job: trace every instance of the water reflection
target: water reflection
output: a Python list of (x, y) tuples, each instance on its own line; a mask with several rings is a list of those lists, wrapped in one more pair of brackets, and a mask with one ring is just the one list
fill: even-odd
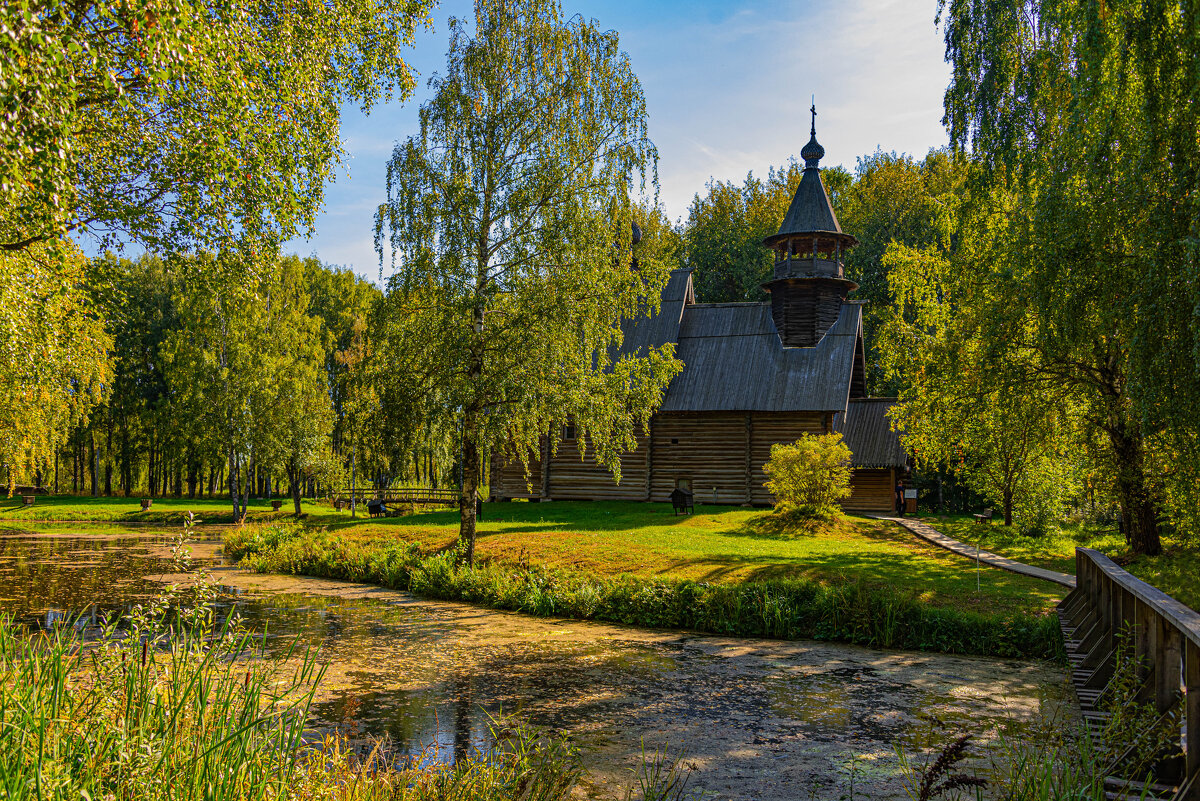
[[(1024, 725), (1041, 711), (1059, 706), (1066, 697), (1057, 671), (1037, 664), (879, 651), (817, 643), (784, 643), (694, 636), (525, 617), (459, 605), (421, 602), (399, 593), (303, 578), (258, 577), (219, 567), (214, 573), (224, 585), (221, 613), (238, 612), (253, 630), (265, 630), (265, 647), (281, 655), (298, 640), (301, 648), (318, 646), (329, 667), (312, 718), (313, 727), (389, 737), (398, 754), (409, 759), (455, 758), (485, 744), (490, 721), (502, 712), (570, 735), (584, 750), (598, 785), (626, 780), (645, 747), (687, 748), (698, 769), (693, 785), (711, 794), (727, 798), (836, 798), (845, 791), (847, 759), (864, 761), (854, 769), (871, 780), (870, 798), (904, 798), (896, 778), (894, 745), (941, 745), (922, 715), (980, 729)], [(172, 570), (165, 533), (110, 531), (97, 537), (0, 535), (0, 609), (47, 626), (94, 601), (94, 615), (152, 597)]]

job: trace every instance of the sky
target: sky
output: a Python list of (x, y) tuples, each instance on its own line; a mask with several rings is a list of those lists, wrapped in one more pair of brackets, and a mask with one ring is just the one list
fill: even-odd
[[(943, 94), (950, 78), (941, 32), (935, 24), (938, 0), (804, 0), (761, 2), (750, 0), (615, 0), (611, 2), (563, 0), (564, 12), (596, 19), (601, 26), (617, 31), (646, 97), (650, 136), (659, 150), (660, 201), (671, 220), (685, 218), (691, 201), (712, 180), (741, 182), (750, 171), (762, 175), (796, 155), (809, 138), (809, 107), (815, 94), (818, 139), (827, 151), (821, 166), (855, 167), (858, 158), (880, 149), (921, 156), (948, 141), (941, 123)], [(326, 189), (325, 203), (311, 238), (290, 240), (283, 250), (348, 268), (375, 282), (382, 278), (373, 239), (373, 212), (385, 198), (385, 168), (395, 144), (418, 132), (418, 108), (429, 96), (427, 78), (444, 68), (449, 16), (471, 17), (470, 0), (443, 0), (433, 12), (433, 31), (422, 31), (405, 59), (418, 75), (418, 87), (410, 100), (379, 105), (366, 117), (353, 105), (343, 109), (342, 134), (347, 166)]]

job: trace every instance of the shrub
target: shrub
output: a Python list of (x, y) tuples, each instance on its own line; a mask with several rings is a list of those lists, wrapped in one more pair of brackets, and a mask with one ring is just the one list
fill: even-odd
[(764, 484), (777, 498), (777, 507), (793, 510), (805, 516), (830, 518), (839, 512), (838, 502), (850, 496), (851, 464), (851, 452), (843, 442), (841, 433), (821, 435), (805, 435), (791, 445), (777, 444), (772, 446), (770, 456), (763, 469), (769, 480)]

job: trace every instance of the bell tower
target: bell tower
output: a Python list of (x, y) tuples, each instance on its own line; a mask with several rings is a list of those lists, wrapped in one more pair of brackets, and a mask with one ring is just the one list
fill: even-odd
[(778, 233), (765, 239), (763, 244), (775, 251), (773, 280), (762, 286), (771, 294), (772, 317), (784, 347), (814, 347), (837, 320), (848, 293), (858, 288), (856, 283), (845, 278), (842, 253), (857, 244), (857, 240), (842, 231), (823, 185), (818, 164), (825, 152), (815, 136), (815, 103), (813, 104), (810, 139), (801, 152), (806, 168)]

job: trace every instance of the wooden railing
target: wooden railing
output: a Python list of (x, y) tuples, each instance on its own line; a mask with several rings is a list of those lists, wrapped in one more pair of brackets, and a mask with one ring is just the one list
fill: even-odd
[[(1116, 754), (1106, 769), (1110, 797), (1150, 798), (1200, 801), (1200, 614), (1119, 567), (1106, 556), (1089, 548), (1076, 548), (1077, 587), (1059, 605), (1058, 610), (1074, 684), (1085, 722), (1097, 730), (1107, 725), (1113, 702), (1153, 705), (1160, 724), (1174, 727), (1170, 748), (1154, 755), (1151, 777), (1124, 775), (1129, 770), (1125, 760), (1146, 744), (1130, 741), (1124, 754)], [(1119, 668), (1135, 670), (1135, 698), (1113, 699), (1114, 677)], [(1122, 668), (1118, 664), (1118, 651), (1132, 661)]]
[(353, 498), (360, 505), (372, 500), (382, 500), (389, 504), (403, 504), (407, 503), (422, 504), (458, 505), (459, 500), (459, 490), (455, 488), (393, 488), (381, 490), (370, 488), (361, 488), (356, 490), (344, 489), (333, 493), (333, 500), (348, 503)]

